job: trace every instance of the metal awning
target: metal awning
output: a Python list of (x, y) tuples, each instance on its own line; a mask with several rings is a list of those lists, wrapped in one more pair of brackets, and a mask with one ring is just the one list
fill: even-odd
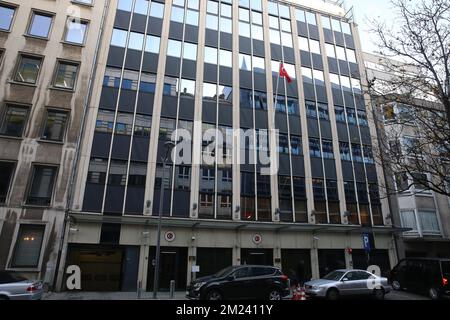
[[(411, 229), (392, 226), (379, 226), (367, 227), (352, 225), (311, 224), (303, 223), (267, 222), (233, 221), (196, 219), (169, 217), (162, 217), (162, 227), (175, 227), (195, 229), (241, 230), (260, 231), (291, 232), (299, 231), (320, 232), (355, 233), (383, 233), (387, 234), (391, 233), (403, 233)], [(70, 216), (74, 223), (80, 222), (85, 223), (105, 223), (131, 225), (150, 226), (157, 226), (158, 222), (158, 217), (154, 216), (108, 216), (96, 214), (84, 213), (70, 213)]]

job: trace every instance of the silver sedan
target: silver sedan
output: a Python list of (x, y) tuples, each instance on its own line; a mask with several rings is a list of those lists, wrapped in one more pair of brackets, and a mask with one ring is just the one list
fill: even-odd
[(41, 281), (37, 281), (29, 280), (23, 277), (4, 271), (0, 271), (0, 300), (41, 300), (43, 293), (43, 287)]
[(387, 278), (377, 276), (364, 270), (358, 270), (343, 269), (333, 271), (321, 279), (309, 281), (305, 285), (306, 295), (310, 297), (317, 297), (326, 298), (330, 300), (336, 300), (341, 296), (373, 295), (377, 299), (382, 300), (386, 294), (390, 292), (391, 288), (388, 282)]

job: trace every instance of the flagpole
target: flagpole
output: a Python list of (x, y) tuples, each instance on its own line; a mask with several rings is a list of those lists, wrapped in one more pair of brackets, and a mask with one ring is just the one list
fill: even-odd
[(278, 101), (277, 102), (278, 95), (279, 83), (280, 77), (281, 65), (282, 61), (280, 59), (279, 63), (278, 70), (277, 82), (276, 87), (274, 107), (273, 124), (273, 128), (275, 128), (275, 121), (276, 109)]

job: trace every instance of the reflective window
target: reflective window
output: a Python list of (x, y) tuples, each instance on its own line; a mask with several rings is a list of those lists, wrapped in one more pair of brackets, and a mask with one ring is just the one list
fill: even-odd
[(67, 89), (74, 89), (79, 65), (74, 63), (59, 61), (57, 63), (57, 67), (53, 84), (55, 87)]
[(319, 41), (311, 39), (309, 39), (310, 49), (311, 52), (317, 54), (321, 54), (320, 44)]
[(36, 84), (42, 62), (42, 59), (38, 57), (26, 56), (19, 56), (19, 62), (14, 79), (14, 81), (27, 83), (32, 84)]
[(150, 16), (153, 17), (161, 19), (163, 19), (164, 15), (164, 4), (158, 2), (152, 1), (151, 3), (150, 12)]
[(0, 135), (12, 136), (17, 137), (21, 137), (23, 133), (28, 115), (28, 108), (19, 106), (11, 105), (7, 105), (5, 111), (2, 116), (3, 118), (0, 123)]
[(128, 48), (130, 49), (137, 50), (141, 51), (143, 47), (144, 35), (140, 33), (131, 32), (129, 38)]
[(180, 81), (181, 87), (181, 96), (184, 97), (192, 97), (192, 99), (195, 95), (195, 81), (186, 79), (181, 79), (181, 83)]
[(323, 16), (321, 17), (322, 23), (323, 28), (331, 30), (331, 25), (330, 18), (325, 16)]
[(135, 0), (134, 11), (134, 13), (142, 14), (143, 15), (147, 15), (149, 2), (148, 0)]
[(160, 46), (160, 38), (155, 36), (147, 35), (146, 38), (145, 52), (159, 54)]
[(260, 57), (253, 56), (253, 71), (257, 73), (265, 73), (265, 62), (264, 58), (260, 58)]
[(170, 56), (180, 58), (181, 56), (181, 43), (182, 42), (170, 39), (169, 38), (168, 44), (167, 55)]
[(28, 34), (33, 36), (47, 38), (49, 34), (53, 19), (53, 15), (50, 15), (45, 13), (33, 12), (30, 24), (28, 31)]
[(84, 44), (85, 40), (85, 36), (87, 28), (88, 23), (83, 21), (81, 21), (77, 18), (69, 18), (67, 25), (66, 33), (65, 37), (65, 41), (70, 43), (77, 44)]
[(184, 21), (184, 12), (185, 12), (184, 8), (178, 8), (180, 7), (173, 6), (172, 8), (171, 21), (177, 22), (179, 23), (183, 23)]
[(207, 29), (216, 30), (217, 32), (218, 28), (218, 17), (213, 15), (208, 14), (206, 17), (206, 27)]
[(15, 13), (15, 8), (11, 7), (1, 4), (0, 7), (0, 30), (4, 30), (9, 31), (11, 28), (12, 21)]
[(231, 35), (232, 31), (232, 20), (230, 19), (221, 17), (220, 20), (220, 30), (221, 32), (230, 33)]
[(199, 13), (196, 11), (191, 10), (187, 10), (186, 13), (186, 24), (192, 25), (194, 26), (198, 26), (199, 17)]
[(123, 49), (126, 45), (127, 37), (127, 31), (122, 30), (118, 29), (113, 29), (112, 37), (111, 40), (111, 44), (112, 46), (123, 47)]
[(347, 58), (349, 62), (355, 63), (357, 62), (356, 59), (356, 55), (354, 50), (350, 49), (347, 48), (346, 50)]
[(217, 86), (216, 84), (208, 83), (204, 83), (203, 86), (203, 98), (206, 99), (216, 100), (217, 94)]
[(250, 32), (250, 24), (243, 22), (240, 21), (239, 24), (239, 34), (240, 36), (249, 38), (251, 37)]
[(310, 12), (306, 12), (306, 22), (309, 24), (315, 25), (317, 24), (316, 19), (316, 15), (314, 13)]
[(68, 113), (65, 111), (47, 110), (47, 115), (44, 126), (44, 130), (41, 138), (45, 140), (58, 141), (62, 141), (64, 136), (68, 117)]
[(197, 45), (192, 43), (184, 43), (184, 45), (183, 58), (186, 59), (196, 61), (197, 59)]
[(239, 54), (239, 65), (241, 70), (247, 71), (251, 71), (252, 66), (251, 61), (251, 57), (248, 55), (243, 54)]
[(219, 53), (220, 55), (219, 60), (220, 58), (220, 65), (226, 67), (232, 67), (232, 53), (231, 51), (223, 50), (221, 49)]
[(204, 62), (207, 63), (215, 65), (217, 65), (217, 55), (218, 53), (216, 48), (209, 47), (205, 47), (205, 51)]
[(325, 42), (325, 46), (326, 52), (328, 57), (336, 58), (336, 54), (335, 52), (334, 45), (326, 43)]
[(132, 8), (133, 1), (131, 0), (119, 0), (117, 9), (119, 10), (131, 12)]

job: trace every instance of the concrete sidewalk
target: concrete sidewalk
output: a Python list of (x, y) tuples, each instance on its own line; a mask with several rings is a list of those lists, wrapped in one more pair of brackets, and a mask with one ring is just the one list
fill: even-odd
[[(137, 292), (48, 292), (44, 293), (43, 300), (149, 300), (153, 300), (153, 292), (142, 292), (139, 299)], [(173, 300), (188, 300), (185, 296), (185, 291), (179, 291), (175, 293)], [(159, 292), (157, 300), (171, 300), (168, 292)]]

